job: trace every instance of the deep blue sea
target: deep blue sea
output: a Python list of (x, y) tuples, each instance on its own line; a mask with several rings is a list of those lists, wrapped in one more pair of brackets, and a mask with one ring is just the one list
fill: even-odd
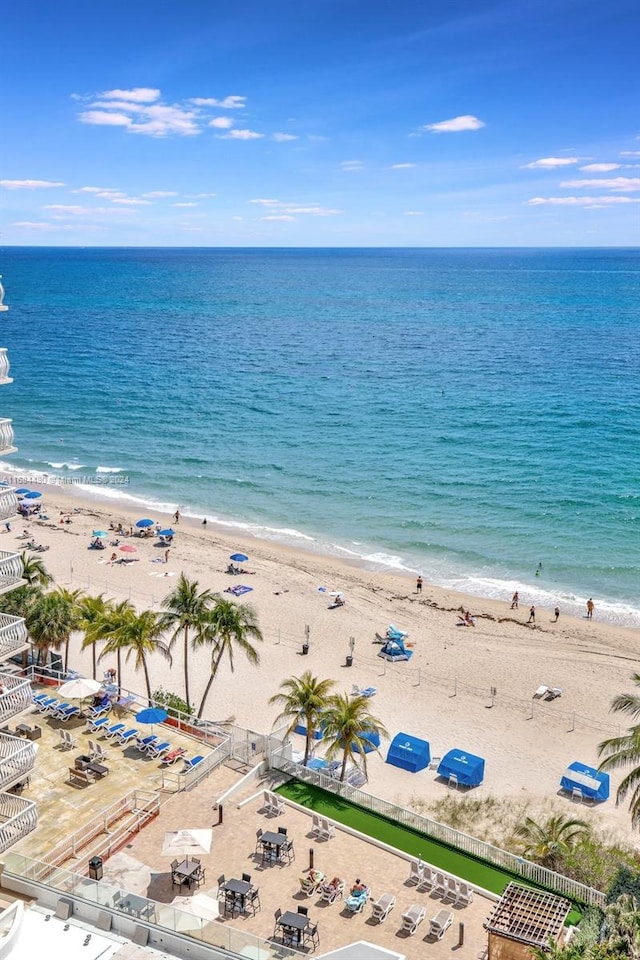
[(590, 594), (600, 618), (640, 626), (640, 251), (624, 249), (364, 250), (3, 248), (0, 263), (10, 313), (2, 315), (0, 343), (8, 347), (15, 384), (2, 390), (2, 415), (13, 417), (18, 449), (5, 469), (107, 481), (99, 490), (242, 527), (264, 537), (359, 561), (374, 569), (419, 571), (428, 580), (476, 594), (508, 599), (516, 587), (529, 599), (581, 613)]

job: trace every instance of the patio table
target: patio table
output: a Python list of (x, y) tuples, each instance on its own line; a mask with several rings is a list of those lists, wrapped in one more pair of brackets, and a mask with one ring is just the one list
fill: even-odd
[(280, 859), (281, 851), (281, 847), (288, 845), (290, 841), (287, 835), (279, 832), (265, 831), (260, 838), (260, 844), (264, 855), (271, 853), (275, 855), (275, 859)]
[(201, 869), (201, 864), (194, 860), (190, 860), (187, 858), (179, 863), (172, 871), (173, 875), (178, 876), (183, 881), (190, 885), (192, 881)]
[(284, 939), (293, 939), (299, 946), (303, 937), (303, 932), (309, 923), (309, 917), (292, 911), (285, 911), (277, 921), (278, 926), (282, 928), (285, 935)]
[(253, 888), (252, 884), (247, 881), (231, 878), (221, 885), (225, 893), (225, 905), (229, 903), (233, 911), (237, 906), (239, 910), (244, 910), (246, 898)]

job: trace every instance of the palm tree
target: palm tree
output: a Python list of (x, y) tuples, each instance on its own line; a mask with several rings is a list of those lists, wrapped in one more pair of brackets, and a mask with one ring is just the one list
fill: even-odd
[(78, 600), (79, 627), (85, 635), (82, 645), (82, 650), (91, 645), (92, 659), (92, 676), (96, 680), (97, 670), (97, 661), (96, 644), (100, 637), (95, 636), (96, 626), (105, 616), (110, 608), (110, 602), (104, 600), (104, 596), (101, 594), (97, 596), (83, 596)]
[[(122, 601), (117, 604), (108, 599), (104, 604), (104, 610), (96, 614), (95, 618), (84, 627), (85, 635), (82, 645), (83, 650), (90, 646), (94, 649), (93, 657), (95, 662), (95, 647), (97, 643), (110, 640), (120, 625), (127, 611), (133, 609), (128, 601)], [(122, 661), (121, 648), (116, 645), (117, 675), (119, 685), (122, 675)], [(102, 657), (98, 656), (98, 660)]]
[(157, 651), (170, 661), (171, 655), (167, 645), (159, 639), (163, 631), (161, 616), (149, 610), (138, 614), (130, 602), (126, 601), (109, 613), (110, 631), (105, 636), (105, 645), (98, 658), (100, 661), (104, 656), (125, 651), (126, 662), (133, 655), (135, 671), (142, 668), (144, 674), (148, 701), (153, 700), (147, 660), (147, 656)]
[(516, 827), (515, 834), (522, 843), (524, 854), (543, 866), (556, 871), (561, 865), (564, 855), (590, 832), (589, 824), (582, 820), (565, 818), (559, 814), (550, 817), (543, 823), (539, 824), (529, 817)]
[(69, 645), (71, 633), (79, 628), (81, 619), (79, 608), (79, 602), (83, 595), (80, 589), (70, 591), (60, 586), (54, 593), (62, 598), (69, 607), (71, 628), (68, 634), (64, 639), (64, 666), (65, 674), (68, 669)]
[(54, 580), (47, 570), (42, 559), (23, 551), (21, 554), (21, 559), (23, 570), (22, 578), (30, 585), (36, 585), (41, 587), (45, 587)]
[(52, 592), (38, 597), (29, 610), (26, 619), (27, 628), (34, 644), (39, 652), (39, 662), (47, 663), (48, 653), (51, 648), (58, 650), (64, 644), (68, 644), (70, 634), (76, 627), (77, 617), (74, 605), (67, 596), (58, 592)]
[(619, 953), (621, 957), (627, 957), (631, 960), (638, 960), (640, 956), (640, 902), (630, 894), (623, 894), (605, 907), (605, 911), (603, 931), (606, 937), (608, 946)]
[(207, 644), (212, 646), (210, 674), (198, 711), (198, 718), (202, 717), (207, 698), (223, 657), (227, 656), (231, 671), (234, 672), (234, 652), (237, 647), (252, 665), (259, 664), (259, 654), (250, 640), (262, 641), (263, 638), (254, 609), (248, 604), (237, 604), (232, 601), (217, 597), (214, 607), (210, 610), (200, 631), (194, 638), (194, 648)]
[[(598, 748), (599, 756), (604, 758), (600, 764), (599, 770), (609, 771), (631, 766), (631, 769), (619, 784), (616, 796), (617, 803), (622, 803), (630, 792), (629, 809), (633, 828), (640, 826), (640, 695), (632, 693), (623, 693), (613, 699), (611, 706), (612, 712), (629, 715), (635, 723), (630, 726), (626, 734), (603, 741)], [(640, 674), (636, 673), (631, 677), (636, 686), (640, 688)]]
[(335, 681), (328, 679), (320, 680), (307, 669), (300, 678), (292, 677), (282, 682), (280, 686), (284, 692), (276, 694), (269, 699), (268, 703), (282, 705), (283, 709), (274, 722), (274, 726), (282, 720), (290, 721), (285, 734), (290, 735), (303, 718), (305, 720), (306, 734), (304, 765), (308, 762), (312, 744), (314, 731), (319, 727), (322, 714), (327, 708), (332, 688), (335, 686)]
[(163, 630), (173, 630), (170, 647), (182, 633), (183, 639), (183, 658), (185, 693), (185, 701), (190, 705), (189, 676), (189, 633), (192, 629), (195, 633), (194, 641), (200, 637), (206, 626), (207, 618), (216, 597), (210, 590), (198, 591), (198, 581), (191, 581), (182, 573), (175, 589), (163, 599), (162, 605), (167, 612), (162, 615)]
[(350, 696), (343, 693), (331, 697), (326, 711), (323, 715), (324, 735), (327, 740), (331, 741), (326, 754), (330, 761), (342, 753), (342, 764), (340, 780), (344, 780), (349, 756), (354, 753), (361, 758), (363, 771), (366, 775), (366, 757), (365, 748), (371, 750), (371, 743), (367, 735), (376, 733), (382, 736), (388, 735), (386, 729), (379, 719), (369, 712), (369, 699), (363, 696)]

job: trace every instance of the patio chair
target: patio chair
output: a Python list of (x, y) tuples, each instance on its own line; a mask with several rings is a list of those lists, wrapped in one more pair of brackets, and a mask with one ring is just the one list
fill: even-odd
[(370, 889), (366, 886), (361, 890), (351, 891), (345, 902), (346, 909), (352, 913), (359, 913), (363, 911), (366, 904), (370, 897)]
[(77, 743), (77, 738), (73, 736), (69, 730), (63, 729), (62, 728), (59, 730), (60, 740), (60, 745), (62, 749), (70, 749), (74, 747)]
[(325, 880), (325, 875), (320, 871), (310, 869), (306, 876), (301, 876), (299, 879), (301, 893), (306, 896), (311, 896)]
[(99, 743), (93, 741), (89, 741), (90, 752), (92, 760), (103, 762), (107, 761), (109, 757), (108, 751)]
[(335, 828), (333, 824), (329, 822), (327, 818), (320, 818), (319, 823), (318, 831), (316, 835), (318, 840), (328, 840), (335, 836)]
[(274, 938), (278, 937), (278, 932), (279, 921), (282, 915), (282, 910), (278, 907), (274, 912)]
[(256, 844), (255, 849), (256, 853), (260, 851), (261, 845), (261, 840), (263, 833), (262, 827), (256, 830)]
[(245, 906), (251, 907), (254, 917), (258, 909), (261, 909), (261, 905), (258, 888), (252, 888), (247, 895), (245, 899)]
[(412, 860), (410, 863), (410, 873), (406, 882), (408, 885), (419, 884), (423, 877), (424, 866), (418, 861)]
[(154, 742), (148, 745), (146, 749), (147, 756), (153, 759), (158, 759), (162, 757), (170, 750), (170, 746), (169, 742), (165, 741), (161, 743)]
[(125, 724), (121, 722), (107, 726), (105, 725), (102, 729), (104, 736), (110, 739), (115, 739), (125, 728)]
[(223, 874), (218, 877), (218, 884), (217, 897), (218, 901), (223, 902), (226, 897), (226, 890), (224, 889), (225, 879), (225, 874)]
[(457, 775), (451, 773), (448, 777), (448, 781), (447, 783), (448, 787), (457, 790), (459, 785), (459, 781)]
[(444, 874), (440, 872), (436, 872), (434, 875), (433, 891), (436, 896), (445, 897), (448, 888), (447, 881)]
[(426, 914), (426, 907), (420, 904), (413, 904), (402, 916), (401, 932), (405, 932), (410, 936), (414, 935), (419, 925), (423, 920)]
[(297, 913), (300, 915), (307, 917), (308, 915), (308, 908), (305, 906), (298, 906), (297, 909)]
[(571, 791), (571, 800), (574, 802), (582, 803), (584, 799), (584, 795), (582, 790), (578, 787), (573, 787)]
[(442, 899), (446, 901), (448, 900), (455, 901), (458, 895), (458, 881), (453, 877), (449, 876), (445, 878), (446, 880), (446, 889)]
[(450, 910), (441, 909), (430, 921), (429, 935), (434, 937), (440, 941), (453, 921), (453, 915)]
[(109, 718), (106, 716), (101, 716), (97, 718), (91, 717), (87, 719), (87, 727), (94, 733), (106, 730), (109, 726)]
[(204, 755), (199, 755), (190, 759), (185, 759), (183, 768), (180, 772), (181, 774), (185, 774), (189, 772), (196, 766), (204, 759)]
[(460, 881), (458, 885), (457, 896), (456, 895), (455, 905), (467, 906), (474, 900), (474, 894), (473, 887), (466, 882)]
[(139, 734), (138, 730), (134, 728), (130, 728), (118, 732), (115, 737), (116, 739), (121, 745), (126, 746), (137, 738)]
[(422, 891), (430, 891), (434, 888), (435, 882), (435, 872), (430, 867), (426, 866), (424, 868), (422, 877), (417, 885), (417, 890)]
[(396, 903), (396, 898), (391, 894), (386, 893), (379, 897), (377, 901), (372, 904), (372, 913), (371, 918), (379, 923), (383, 923), (386, 919)]
[(333, 903), (337, 900), (342, 899), (345, 884), (340, 878), (334, 877), (330, 882), (322, 884), (320, 888), (321, 898), (321, 902)]
[(56, 697), (46, 696), (44, 698), (38, 701), (35, 705), (37, 711), (43, 713), (47, 713), (52, 706), (57, 705), (59, 701), (58, 701)]
[(318, 925), (314, 922), (308, 922), (303, 931), (303, 937), (305, 941), (311, 940), (314, 948), (318, 946), (319, 940)]
[(80, 716), (80, 708), (74, 705), (67, 705), (64, 707), (60, 708), (53, 714), (53, 718), (65, 723), (73, 717)]
[(316, 814), (312, 814), (312, 828), (311, 832), (316, 838), (320, 830), (320, 817)]
[(178, 859), (174, 859), (171, 864), (171, 867), (172, 871), (176, 869), (178, 866), (180, 862)]
[(159, 738), (155, 735), (149, 735), (143, 738), (138, 736), (134, 745), (140, 752), (145, 752), (147, 748), (153, 745)]
[(180, 747), (171, 751), (163, 756), (160, 762), (165, 765), (170, 765), (174, 763), (183, 758), (186, 752), (185, 748)]

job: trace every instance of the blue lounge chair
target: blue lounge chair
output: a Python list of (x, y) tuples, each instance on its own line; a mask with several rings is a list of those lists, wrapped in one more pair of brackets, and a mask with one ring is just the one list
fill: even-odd
[(181, 773), (186, 773), (191, 770), (205, 758), (202, 754), (191, 759), (185, 759), (183, 768)]
[(146, 751), (147, 755), (153, 759), (158, 759), (164, 756), (171, 748), (170, 742), (164, 741), (166, 742), (159, 743), (155, 742), (147, 746)]
[(89, 718), (87, 721), (87, 725), (90, 730), (94, 732), (103, 731), (105, 733), (109, 726), (109, 718), (105, 716), (97, 718)]
[(44, 692), (36, 693), (34, 692), (32, 697), (34, 704), (39, 704), (46, 700), (50, 699), (49, 695)]
[(56, 717), (59, 711), (65, 710), (67, 708), (72, 705), (67, 702), (56, 701), (47, 707), (45, 711), (48, 715)]
[(155, 735), (149, 735), (143, 738), (138, 736), (136, 739), (136, 744), (137, 749), (143, 752), (155, 743), (159, 738)]
[(103, 731), (104, 735), (109, 738), (115, 738), (125, 729), (125, 725), (123, 722), (119, 722), (108, 727), (104, 726)]
[(44, 713), (53, 705), (58, 703), (57, 697), (48, 696), (44, 695), (43, 698), (38, 700), (36, 704), (36, 710), (39, 712)]
[(121, 731), (116, 734), (116, 738), (122, 745), (126, 745), (132, 741), (136, 740), (139, 735), (139, 731), (134, 728), (130, 728), (124, 731)]
[(57, 710), (54, 715), (54, 719), (58, 719), (62, 722), (66, 722), (73, 717), (82, 715), (78, 706), (72, 705), (67, 705)]

